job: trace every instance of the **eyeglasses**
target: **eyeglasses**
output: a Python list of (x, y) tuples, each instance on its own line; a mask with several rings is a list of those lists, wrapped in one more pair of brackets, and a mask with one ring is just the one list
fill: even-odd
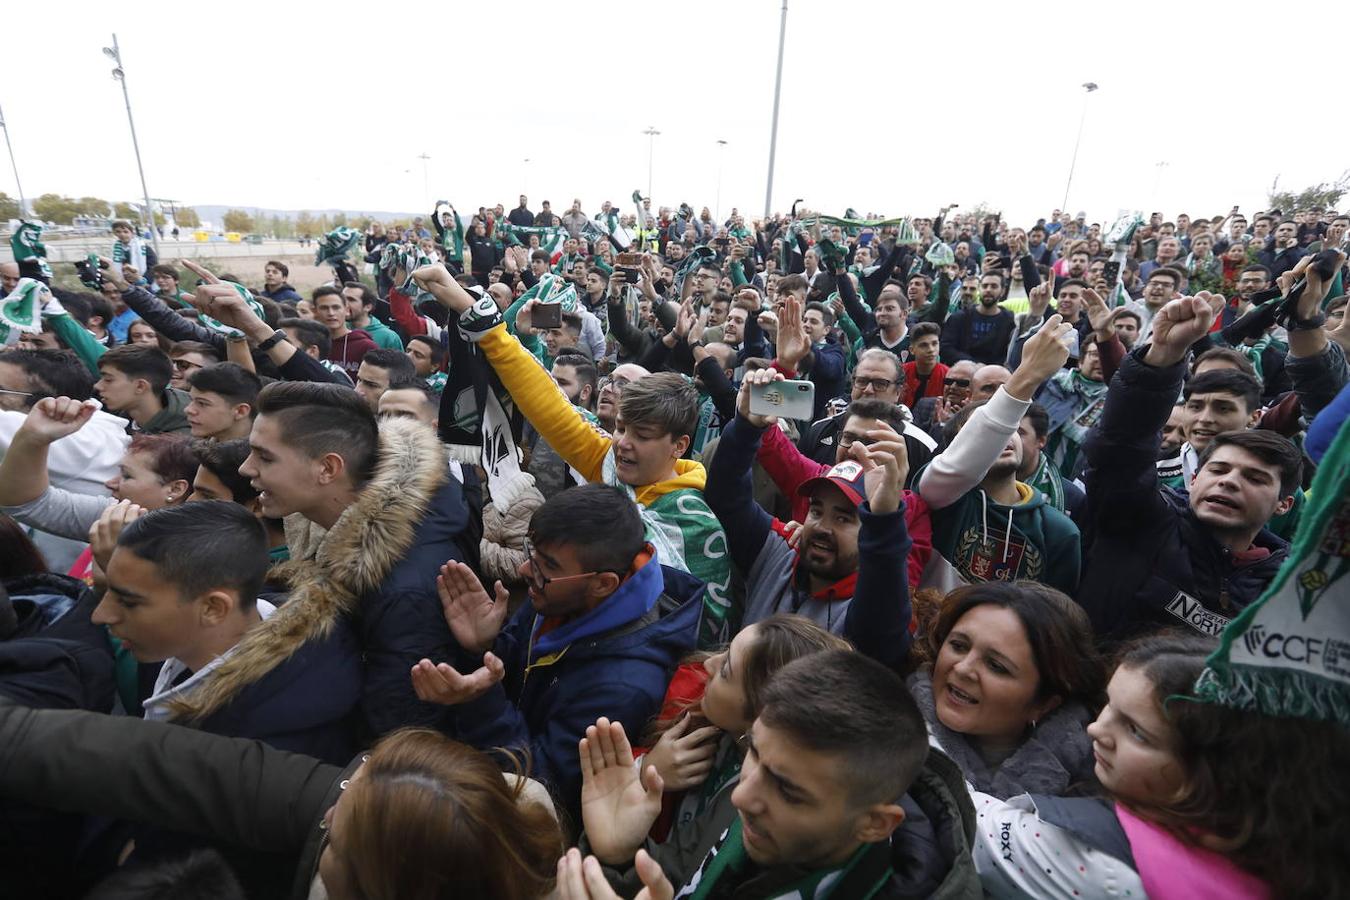
[(620, 376), (609, 376), (600, 380), (598, 387), (599, 390), (610, 389), (612, 393), (617, 394), (621, 393), (624, 387), (631, 383), (630, 379)]
[(551, 583), (566, 582), (574, 579), (587, 578), (601, 573), (597, 571), (558, 577), (551, 577), (544, 575), (537, 562), (532, 542), (527, 539), (523, 542), (523, 547), (530, 572), (530, 585), (542, 594)]
[(841, 447), (848, 448), (856, 443), (866, 447), (871, 446), (875, 441), (864, 436), (846, 431), (841, 433), (839, 442)]
[(870, 388), (877, 392), (882, 392), (890, 389), (897, 383), (891, 379), (856, 376), (852, 380), (852, 386), (860, 390), (865, 390)]
[(943, 384), (946, 386), (955, 386), (965, 388), (969, 387), (972, 383), (970, 379), (963, 379), (947, 377), (943, 379)]
[(25, 392), (2, 389), (0, 389), (0, 395), (9, 395), (27, 397), (32, 397), (37, 395), (32, 392)]

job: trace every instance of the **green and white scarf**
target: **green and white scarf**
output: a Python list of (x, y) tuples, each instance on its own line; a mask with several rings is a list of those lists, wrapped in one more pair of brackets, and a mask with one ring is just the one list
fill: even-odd
[[(854, 853), (843, 867), (804, 873), (802, 877), (784, 886), (766, 900), (867, 900), (877, 895), (890, 879), (892, 874), (889, 856), (889, 842), (865, 844)], [(729, 891), (715, 892), (721, 879), (729, 875), (733, 877), (748, 865), (753, 865), (744, 847), (741, 818), (738, 814), (729, 827), (724, 831), (690, 879), (675, 895), (675, 900), (706, 900), (716, 895), (731, 896)]]
[(1056, 466), (1052, 465), (1049, 454), (1041, 452), (1036, 470), (1024, 482), (1045, 495), (1052, 506), (1061, 512), (1065, 511), (1065, 500), (1062, 476)]
[(114, 241), (112, 249), (112, 261), (117, 264), (131, 264), (142, 276), (147, 273), (146, 257), (144, 243), (139, 236), (133, 235), (129, 244), (124, 244), (120, 241)]
[(339, 226), (326, 234), (318, 243), (316, 250), (315, 265), (320, 266), (342, 262), (361, 240), (361, 233), (354, 229), (346, 226)]
[(41, 316), (45, 310), (50, 314), (64, 311), (43, 282), (30, 278), (20, 278), (16, 288), (0, 302), (0, 348), (9, 347), (18, 343), (21, 334), (35, 334), (41, 332)]
[(1273, 716), (1290, 716), (1331, 721), (1350, 729), (1350, 570), (1350, 427), (1344, 424), (1320, 463), (1290, 554), (1260, 599), (1245, 609), (1223, 630), (1221, 641), (1197, 683), (1196, 692), (1201, 700)]
[(1089, 380), (1075, 369), (1057, 373), (1050, 381), (1065, 391), (1074, 394), (1082, 404), (1077, 412), (1061, 424), (1051, 435), (1044, 452), (1050, 456), (1064, 477), (1074, 478), (1078, 467), (1078, 457), (1088, 434), (1100, 419), (1108, 387), (1106, 383)]
[(1272, 336), (1266, 332), (1257, 341), (1249, 345), (1244, 342), (1237, 344), (1235, 349), (1246, 356), (1252, 364), (1255, 371), (1255, 375), (1258, 380), (1263, 380), (1262, 353), (1272, 344)]
[[(898, 227), (897, 242), (903, 244), (916, 242), (918, 237), (909, 218), (898, 218), (869, 220), (853, 217), (838, 217), (823, 215), (812, 215), (798, 220), (797, 224), (804, 228), (809, 228), (818, 225), (839, 226), (849, 233), (856, 233), (863, 228), (875, 229), (895, 226)], [(846, 211), (852, 213), (851, 209)]]
[[(245, 303), (260, 320), (265, 318), (263, 307), (245, 287), (236, 283), (229, 283), (236, 291)], [(223, 323), (203, 313), (199, 313), (198, 321), (207, 327), (226, 336), (230, 336), (242, 334), (239, 330)]]
[(32, 258), (46, 258), (46, 247), (40, 240), (42, 229), (40, 225), (24, 221), (20, 225), (11, 236), (11, 245), (15, 263)]

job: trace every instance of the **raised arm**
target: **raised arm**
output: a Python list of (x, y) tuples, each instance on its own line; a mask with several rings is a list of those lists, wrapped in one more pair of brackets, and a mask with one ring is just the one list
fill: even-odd
[(919, 478), (918, 492), (933, 509), (949, 506), (982, 481), (1015, 432), (1041, 383), (1060, 368), (1067, 359), (1068, 351), (1062, 337), (1074, 326), (1064, 323), (1057, 314), (1039, 331), (1028, 340), (1021, 363), (1008, 383), (1000, 387), (989, 401), (973, 413), (948, 447), (931, 461)]

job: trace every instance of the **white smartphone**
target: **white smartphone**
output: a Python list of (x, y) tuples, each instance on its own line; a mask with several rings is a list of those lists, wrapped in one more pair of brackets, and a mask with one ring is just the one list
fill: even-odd
[(785, 380), (772, 382), (766, 385), (752, 385), (750, 389), (750, 412), (756, 415), (771, 416), (790, 419), (807, 420), (813, 419), (814, 405), (814, 383), (808, 380)]

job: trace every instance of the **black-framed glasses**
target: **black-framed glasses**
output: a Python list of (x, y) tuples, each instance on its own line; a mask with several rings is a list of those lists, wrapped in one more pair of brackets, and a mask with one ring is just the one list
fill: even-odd
[(946, 377), (942, 380), (945, 386), (955, 386), (963, 388), (968, 388), (972, 383), (970, 379), (965, 379)]
[(526, 538), (523, 543), (523, 548), (529, 568), (531, 586), (541, 593), (552, 583), (566, 582), (571, 580), (590, 577), (601, 573), (597, 571), (589, 572), (566, 576), (554, 577), (546, 576), (539, 567), (532, 542)]
[(875, 441), (863, 435), (847, 431), (841, 433), (839, 442), (841, 447), (848, 448), (856, 443), (869, 448)]
[(870, 387), (875, 391), (880, 392), (891, 389), (897, 382), (891, 379), (860, 376), (854, 376), (852, 379), (852, 386), (861, 390), (865, 390)]

